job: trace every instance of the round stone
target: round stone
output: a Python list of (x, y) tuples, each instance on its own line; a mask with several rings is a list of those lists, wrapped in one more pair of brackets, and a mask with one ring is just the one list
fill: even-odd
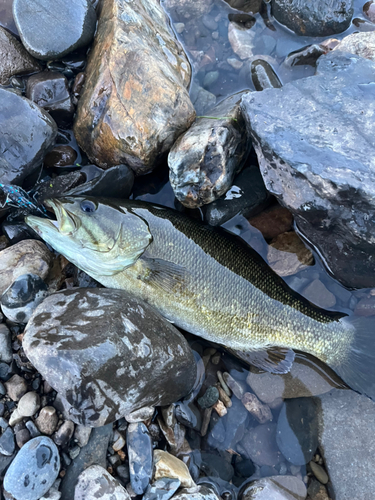
[(60, 58), (78, 48), (88, 45), (94, 34), (96, 22), (96, 15), (91, 0), (75, 0), (72, 4), (71, 0), (35, 0), (31, 2), (27, 0), (15, 0), (13, 4), (13, 11), (14, 19), (23, 43), (28, 52), (38, 59), (45, 60)]
[(56, 479), (58, 475), (60, 467), (60, 460), (58, 450), (56, 446), (50, 438), (41, 436), (28, 441), (21, 449), (14, 459), (6, 473), (4, 480), (4, 489), (17, 500), (37, 500), (43, 496), (50, 488)]
[(21, 416), (26, 417), (30, 417), (34, 415), (38, 411), (40, 407), (40, 399), (38, 394), (34, 392), (29, 392), (24, 394), (19, 401), (18, 406), (18, 411)]

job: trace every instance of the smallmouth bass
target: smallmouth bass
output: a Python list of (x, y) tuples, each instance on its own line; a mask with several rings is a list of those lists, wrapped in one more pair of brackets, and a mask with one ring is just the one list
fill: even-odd
[(238, 238), (223, 230), (206, 226), (168, 208), (131, 200), (105, 200), (86, 197), (68, 197), (47, 201), (48, 205), (54, 210), (57, 221), (27, 215), (25, 221), (58, 252), (106, 287), (124, 289), (154, 306), (161, 314), (176, 325), (194, 334), (242, 353), (242, 357), (258, 367), (277, 373), (288, 373), (294, 358), (293, 348), (311, 354), (327, 364), (353, 389), (375, 399), (375, 340), (372, 323), (366, 318), (354, 318), (320, 309), (290, 289), (282, 279), (272, 271), (256, 252)]

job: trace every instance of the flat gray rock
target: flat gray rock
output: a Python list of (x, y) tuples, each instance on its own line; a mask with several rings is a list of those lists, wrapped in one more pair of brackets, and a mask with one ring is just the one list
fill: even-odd
[(245, 489), (242, 496), (242, 500), (304, 500), (307, 494), (306, 487), (301, 479), (291, 475), (289, 476), (272, 476), (263, 478), (255, 481)]
[(330, 495), (338, 500), (367, 500), (373, 497), (375, 486), (375, 478), (373, 470), (375, 451), (375, 403), (364, 396), (348, 390), (334, 390), (314, 400), (318, 403), (319, 437), (319, 445), (330, 480), (327, 487), (331, 488)]
[(50, 384), (74, 409), (72, 416), (80, 423), (93, 427), (112, 422), (133, 411), (145, 406), (167, 405), (188, 394), (194, 384), (196, 376), (196, 365), (193, 353), (182, 335), (147, 304), (130, 296), (126, 291), (97, 288), (65, 290), (50, 296), (36, 309), (28, 324), (23, 341), (24, 350), (31, 362)]
[(106, 469), (98, 465), (92, 465), (81, 473), (78, 479), (74, 494), (74, 500), (130, 500), (130, 496), (126, 489), (114, 478), (108, 473)]
[(5, 89), (0, 89), (0, 182), (6, 184), (19, 184), (40, 165), (45, 153), (53, 143), (57, 133), (57, 128), (56, 124), (49, 114), (31, 101)]
[(70, 0), (20, 0), (14, 0), (13, 7), (14, 19), (22, 41), (28, 52), (38, 59), (45, 60), (60, 58), (72, 51), (89, 44), (95, 32), (96, 18), (95, 10), (90, 0), (75, 0), (73, 5)]
[(370, 287), (375, 285), (374, 235), (375, 229), (375, 219), (368, 215), (375, 210), (375, 89), (374, 80), (375, 62), (356, 56), (334, 51), (318, 59), (317, 75), (292, 82), (279, 89), (269, 89), (245, 96), (241, 102), (247, 121), (248, 132), (252, 135), (266, 187), (274, 195), (294, 214), (298, 229), (319, 251), (335, 277), (348, 287)]

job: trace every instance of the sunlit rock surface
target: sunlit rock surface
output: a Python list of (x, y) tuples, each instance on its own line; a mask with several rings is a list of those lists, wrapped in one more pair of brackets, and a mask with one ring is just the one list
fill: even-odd
[(347, 36), (340, 41), (333, 50), (338, 50), (344, 52), (349, 52), (371, 60), (375, 62), (375, 32), (374, 31), (370, 32), (358, 33), (353, 33)]
[(177, 140), (169, 154), (168, 161), (170, 172), (170, 182), (177, 198), (182, 204), (190, 208), (195, 208), (211, 202), (217, 199), (231, 187), (234, 177), (242, 168), (251, 148), (251, 142), (246, 133), (245, 123), (239, 105), (243, 92), (229, 97), (206, 113), (210, 116), (200, 118), (192, 125), (190, 129)]
[(196, 379), (196, 366), (193, 354), (183, 336), (148, 305), (119, 290), (101, 289), (76, 289), (63, 291), (49, 297), (38, 307), (29, 321), (23, 342), (23, 346), (28, 358), (54, 389), (73, 406), (71, 418), (85, 425), (95, 427), (114, 421), (130, 412), (147, 405), (166, 405), (178, 400), (190, 391)]
[(247, 120), (248, 130), (253, 139), (266, 187), (273, 194), (293, 213), (298, 229), (319, 251), (335, 277), (348, 287), (370, 287), (375, 285), (375, 220), (370, 215), (375, 209), (375, 115), (375, 91), (374, 78), (375, 64), (369, 60), (335, 51), (318, 59), (317, 75), (289, 83), (280, 89), (269, 89), (243, 97), (242, 104)]
[(77, 118), (74, 128), (78, 143), (85, 151), (92, 162), (104, 168), (124, 163), (130, 165), (136, 173), (145, 173), (152, 170), (160, 156), (168, 151), (177, 137), (194, 121), (195, 113), (186, 88), (190, 81), (190, 64), (171, 30), (165, 13), (157, 0), (104, 0), (95, 40), (89, 57), (84, 90), (79, 102)]

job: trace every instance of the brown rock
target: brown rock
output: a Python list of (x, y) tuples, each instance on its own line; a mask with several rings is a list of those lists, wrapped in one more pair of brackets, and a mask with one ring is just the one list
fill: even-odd
[(329, 291), (321, 281), (315, 278), (303, 291), (303, 296), (307, 298), (311, 302), (316, 305), (322, 308), (328, 308), (333, 307), (336, 303), (336, 298), (333, 293)]
[(4, 384), (7, 391), (8, 396), (14, 401), (19, 401), (22, 397), (27, 391), (28, 389), (26, 381), (17, 374), (12, 377)]
[(42, 408), (35, 422), (40, 432), (49, 436), (53, 434), (56, 428), (58, 422), (58, 418), (55, 407), (50, 406), (46, 406)]
[(175, 140), (194, 121), (195, 113), (186, 88), (190, 81), (190, 64), (168, 25), (167, 18), (158, 0), (140, 0), (136, 2), (126, 2), (119, 0), (104, 0), (95, 40), (89, 58), (84, 89), (78, 104), (77, 118), (74, 128), (78, 144), (85, 150), (92, 162), (104, 168), (125, 163), (132, 167), (136, 173), (145, 173), (152, 170), (160, 156), (169, 150)]
[(248, 220), (251, 225), (260, 231), (265, 239), (272, 239), (283, 233), (291, 230), (293, 225), (293, 216), (288, 209), (278, 204), (270, 207), (259, 214), (249, 219)]
[(6, 30), (2, 27), (0, 27), (0, 85), (8, 85), (10, 76), (20, 75), (24, 75), (36, 72), (41, 70), (41, 68), (37, 61), (28, 53), (21, 43)]
[(287, 276), (292, 275), (314, 263), (314, 259), (310, 250), (306, 248), (302, 241), (295, 232), (291, 231), (280, 235), (272, 241), (268, 249), (267, 256), (268, 262), (274, 271), (281, 276)]
[(180, 480), (182, 487), (191, 487), (195, 484), (185, 463), (176, 457), (164, 451), (158, 449), (154, 451), (154, 480), (160, 479), (165, 477), (170, 478), (176, 478)]
[(36, 240), (23, 240), (16, 244), (1, 251), (0, 254), (0, 296), (11, 285), (16, 278), (24, 274), (35, 274), (44, 279), (47, 275), (53, 259), (52, 255), (47, 248), (44, 243)]
[(271, 411), (268, 405), (263, 404), (257, 397), (257, 396), (251, 393), (246, 392), (242, 398), (242, 402), (245, 407), (253, 416), (258, 422), (262, 424), (268, 421), (272, 421), (273, 416)]

